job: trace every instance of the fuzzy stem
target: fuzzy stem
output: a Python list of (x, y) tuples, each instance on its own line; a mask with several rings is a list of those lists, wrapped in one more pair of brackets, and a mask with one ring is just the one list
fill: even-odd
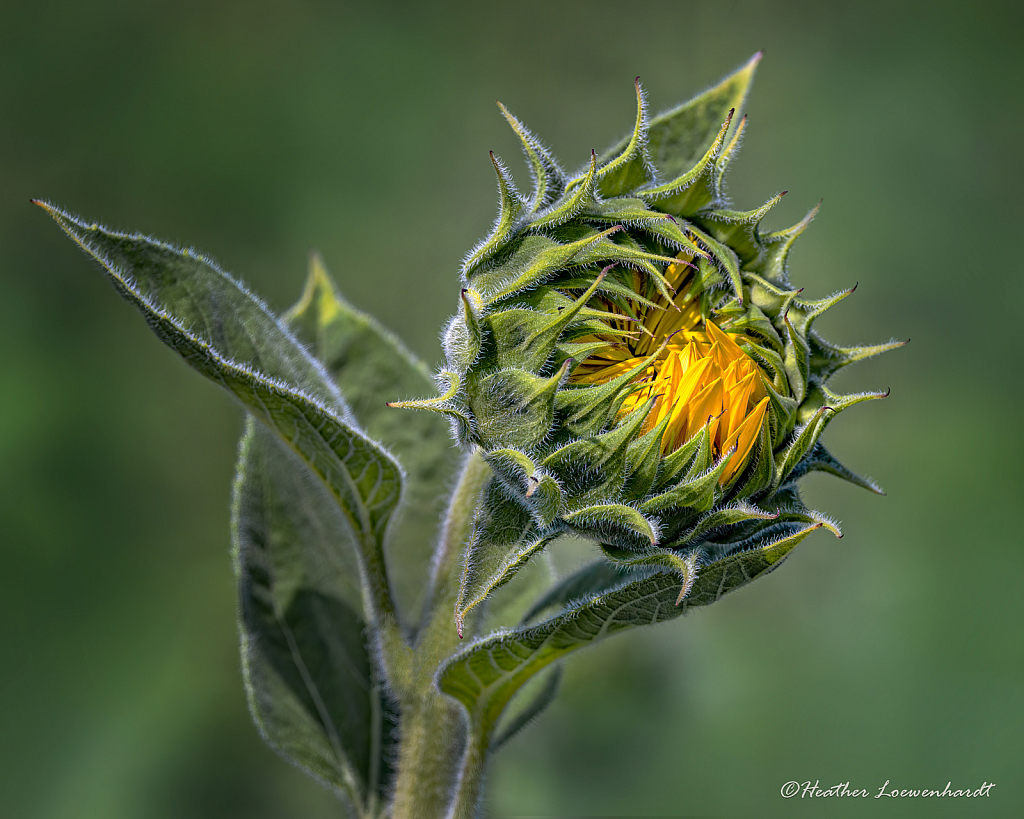
[[(492, 472), (478, 451), (467, 456), (458, 484), (452, 495), (432, 567), (431, 585), (423, 623), (410, 656), (406, 675), (394, 682), (402, 715), (398, 765), (391, 814), (392, 819), (440, 819), (446, 815), (454, 794), (456, 806), (463, 803), (463, 791), (479, 794), (484, 759), (467, 771), (465, 763), (467, 742), (465, 711), (459, 703), (438, 691), (434, 676), (440, 664), (455, 651), (459, 643), (454, 621), (454, 606), (458, 591), (458, 561), (469, 538), (482, 490)], [(478, 745), (470, 738), (469, 750)], [(458, 766), (461, 758), (464, 763), (461, 773)], [(459, 812), (459, 817), (472, 815)]]
[(484, 485), (492, 473), (478, 449), (466, 457), (459, 481), (451, 497), (439, 543), (433, 558), (429, 591), (424, 611), (425, 627), (429, 624), (437, 612), (453, 608), (459, 585), (455, 582), (458, 559), (470, 535), (473, 521)]
[(480, 726), (471, 722), (463, 757), (455, 797), (446, 819), (475, 819), (478, 815), (478, 806), (482, 795), (489, 742), (489, 738)]

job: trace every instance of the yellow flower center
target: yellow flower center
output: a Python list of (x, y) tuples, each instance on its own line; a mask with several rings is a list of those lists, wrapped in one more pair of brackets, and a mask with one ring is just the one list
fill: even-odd
[[(719, 480), (724, 484), (742, 469), (757, 439), (767, 410), (768, 399), (760, 367), (733, 339), (710, 320), (703, 320), (698, 301), (691, 292), (691, 269), (685, 264), (670, 264), (664, 275), (677, 294), (670, 304), (661, 295), (650, 299), (655, 306), (632, 303), (636, 318), (627, 317), (620, 304), (605, 296), (599, 297), (607, 313), (623, 316), (608, 320), (615, 332), (624, 335), (593, 335), (577, 340), (585, 342), (608, 342), (578, 365), (570, 380), (575, 383), (600, 385), (637, 367), (669, 339), (659, 356), (636, 378), (637, 388), (627, 397), (620, 411), (620, 417), (629, 413), (655, 395), (660, 398), (646, 419), (643, 433), (652, 429), (669, 417), (660, 443), (663, 454), (674, 451), (707, 425), (715, 457), (737, 448)], [(640, 286), (639, 273), (635, 285)]]

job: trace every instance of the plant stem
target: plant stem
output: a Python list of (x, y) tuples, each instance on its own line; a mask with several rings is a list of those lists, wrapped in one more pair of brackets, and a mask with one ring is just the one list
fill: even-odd
[[(472, 525), (482, 490), (492, 473), (478, 451), (467, 456), (458, 484), (452, 495), (432, 566), (431, 584), (422, 627), (416, 637), (407, 672), (394, 681), (401, 711), (401, 736), (391, 819), (443, 819), (448, 816), (471, 817), (481, 790), (485, 748), (472, 736), (467, 737), (467, 718), (462, 704), (438, 691), (434, 677), (440, 664), (458, 648), (459, 641), (454, 622), (454, 606), (458, 591), (459, 574), (457, 570), (461, 554), (472, 533)], [(398, 647), (384, 649), (386, 662)]]
[(489, 738), (478, 724), (471, 722), (464, 751), (454, 799), (446, 819), (475, 819), (478, 815), (478, 807), (482, 794), (486, 767)]

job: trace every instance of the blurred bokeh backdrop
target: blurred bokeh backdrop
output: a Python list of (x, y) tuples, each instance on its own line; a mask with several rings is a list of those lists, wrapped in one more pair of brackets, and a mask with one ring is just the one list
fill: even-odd
[[(687, 98), (765, 48), (749, 107), (749, 132), (729, 188), (736, 203), (751, 208), (782, 188), (790, 192), (768, 223), (783, 228), (824, 197), (824, 209), (793, 255), (793, 278), (817, 296), (860, 282), (858, 292), (821, 322), (828, 337), (853, 343), (912, 337), (909, 347), (843, 373), (843, 388), (892, 388), (891, 398), (849, 411), (827, 433), (834, 452), (889, 490), (884, 499), (821, 475), (806, 482), (808, 501), (844, 521), (844, 540), (817, 533), (774, 576), (681, 621), (607, 642), (570, 662), (561, 699), (496, 759), (488, 815), (1024, 816), (1024, 551), (1020, 536), (1022, 377), (1022, 16), (1017, 5), (943, 3), (569, 2), (466, 3), (150, 2), (5, 2), (0, 19), (0, 813), (20, 819), (339, 817), (338, 803), (264, 747), (247, 716), (238, 665), (228, 531), (229, 489), (241, 411), (169, 352), (29, 197), (46, 197), (91, 219), (193, 245), (216, 257), (282, 311), (298, 296), (310, 249), (319, 249), (350, 299), (397, 331), (429, 364), (439, 363), (438, 329), (456, 302), (458, 260), (489, 229), (496, 202), (488, 148), (502, 155), (527, 184), (516, 143), (493, 103), (499, 97), (574, 167), (632, 127), (634, 76), (641, 75), (655, 111)], [(877, 788), (997, 784), (988, 800), (782, 800), (787, 780)]]

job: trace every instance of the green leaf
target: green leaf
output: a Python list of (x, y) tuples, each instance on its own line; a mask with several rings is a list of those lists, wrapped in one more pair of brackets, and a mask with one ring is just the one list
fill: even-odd
[(731, 109), (741, 111), (755, 68), (763, 55), (759, 52), (737, 71), (712, 88), (684, 104), (657, 116), (650, 122), (647, 145), (650, 157), (663, 179), (678, 178), (695, 165), (714, 142), (723, 123)]
[(385, 793), (393, 751), (385, 716), (389, 709), (372, 668), (354, 551), (348, 545), (353, 533), (328, 491), (279, 439), (250, 417), (241, 445), (232, 508), (233, 556), (239, 591), (239, 618), (245, 686), (251, 714), (265, 740), (286, 759), (361, 807), (368, 795)]
[(577, 602), (550, 619), (535, 626), (525, 626), (479, 640), (448, 661), (438, 672), (438, 683), (443, 691), (461, 701), (468, 709), (471, 722), (487, 737), (514, 693), (537, 673), (565, 655), (616, 632), (673, 619), (693, 606), (706, 605), (768, 573), (776, 567), (795, 545), (821, 524), (816, 523), (758, 548), (730, 555), (701, 568), (686, 598), (676, 605), (679, 594), (679, 574), (662, 571), (622, 582)]
[(360, 431), (341, 395), (322, 366), (314, 360), (266, 306), (211, 261), (195, 252), (176, 248), (141, 235), (114, 233), (96, 225), (87, 225), (52, 206), (42, 204), (69, 236), (102, 265), (117, 290), (140, 310), (159, 338), (195, 369), (233, 394), (252, 414), (276, 432), (325, 483), (344, 514), (358, 548), (371, 602), (386, 612), (393, 608), (380, 544), (401, 496), (402, 470), (388, 452)]
[(285, 316), (289, 326), (325, 366), (366, 434), (383, 443), (398, 459), (406, 473), (401, 516), (385, 544), (389, 577), (406, 609), (412, 609), (422, 595), (437, 523), (443, 511), (440, 488), (450, 486), (458, 464), (458, 452), (451, 440), (447, 421), (438, 414), (409, 412), (386, 406), (386, 402), (429, 394), (437, 388), (425, 366), (394, 335), (369, 316), (355, 309), (342, 298), (319, 256), (313, 256), (303, 297)]

